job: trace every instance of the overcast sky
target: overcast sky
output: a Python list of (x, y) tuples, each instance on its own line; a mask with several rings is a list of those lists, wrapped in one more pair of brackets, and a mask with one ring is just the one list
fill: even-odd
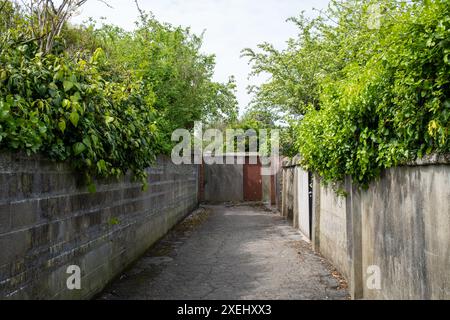
[[(216, 64), (215, 80), (225, 83), (230, 75), (234, 75), (237, 81), (238, 91), (237, 95), (241, 111), (247, 106), (251, 98), (247, 93), (247, 86), (258, 82), (254, 79), (248, 80), (249, 67), (246, 60), (240, 57), (241, 50), (247, 47), (254, 48), (260, 43), (266, 41), (273, 44), (280, 49), (284, 47), (287, 39), (296, 35), (297, 31), (292, 23), (286, 22), (287, 18), (298, 15), (303, 10), (308, 14), (315, 15), (313, 8), (324, 9), (330, 0), (140, 0), (139, 4), (142, 9), (153, 12), (158, 20), (185, 27), (190, 26), (194, 32), (198, 34), (205, 31), (203, 51), (207, 53), (212, 53), (216, 55)], [(138, 14), (133, 0), (106, 0), (113, 7), (111, 8), (96, 0), (89, 0), (80, 13), (73, 21), (77, 24), (90, 17), (97, 19), (101, 17), (107, 18), (108, 23), (112, 23), (128, 30), (133, 30)]]

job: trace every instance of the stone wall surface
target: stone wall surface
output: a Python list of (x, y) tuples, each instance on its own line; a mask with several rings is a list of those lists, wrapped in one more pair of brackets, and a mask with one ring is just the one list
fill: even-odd
[[(142, 254), (178, 222), (198, 206), (198, 166), (192, 165), (174, 166), (168, 158), (159, 158), (154, 166), (149, 169), (149, 190), (142, 191), (141, 184), (133, 182), (130, 177), (97, 181), (97, 193), (89, 193), (85, 185), (67, 164), (53, 162), (38, 156), (29, 157), (21, 154), (0, 154), (0, 299), (88, 299), (103, 289), (105, 285)], [(68, 276), (67, 269), (71, 264), (81, 268), (81, 290), (68, 290), (66, 284)]]

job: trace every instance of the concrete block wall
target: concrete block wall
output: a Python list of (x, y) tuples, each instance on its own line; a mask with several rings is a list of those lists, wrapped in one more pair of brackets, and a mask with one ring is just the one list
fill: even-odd
[[(53, 162), (38, 156), (29, 157), (21, 154), (0, 154), (0, 299), (88, 299), (103, 289), (105, 285), (142, 254), (178, 222), (198, 206), (198, 166), (175, 166), (167, 158), (159, 158), (156, 165), (149, 169), (149, 189), (144, 192), (139, 184), (127, 177), (118, 181), (114, 179), (97, 181), (97, 193), (89, 193), (78, 177), (67, 164)], [(66, 284), (68, 276), (66, 272), (69, 265), (78, 265), (81, 269), (81, 290), (68, 290)]]

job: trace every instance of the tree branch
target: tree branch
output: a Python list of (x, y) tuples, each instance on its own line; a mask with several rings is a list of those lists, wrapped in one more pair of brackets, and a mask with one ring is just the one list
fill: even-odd
[(113, 6), (112, 6), (105, 1), (106, 0), (97, 0), (100, 2), (104, 4), (108, 7), (112, 9), (114, 9)]
[(138, 0), (135, 0), (135, 2), (137, 9), (139, 12), (141, 18), (145, 16), (145, 13), (144, 12), (139, 5)]
[(1, 6), (0, 7), (0, 12), (2, 12), (6, 5), (8, 1), (9, 0), (4, 0)]

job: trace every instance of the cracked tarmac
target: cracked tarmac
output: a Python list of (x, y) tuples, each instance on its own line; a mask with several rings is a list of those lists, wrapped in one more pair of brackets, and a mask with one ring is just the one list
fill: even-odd
[(334, 270), (330, 264), (311, 250), (310, 244), (304, 241), (302, 235), (288, 224), (282, 217), (267, 210), (260, 206), (248, 205), (226, 206), (204, 206), (184, 221), (154, 246), (138, 261), (100, 294), (98, 299), (176, 300), (195, 299), (218, 300), (247, 300), (348, 299), (348, 293), (343, 282), (331, 275)]

